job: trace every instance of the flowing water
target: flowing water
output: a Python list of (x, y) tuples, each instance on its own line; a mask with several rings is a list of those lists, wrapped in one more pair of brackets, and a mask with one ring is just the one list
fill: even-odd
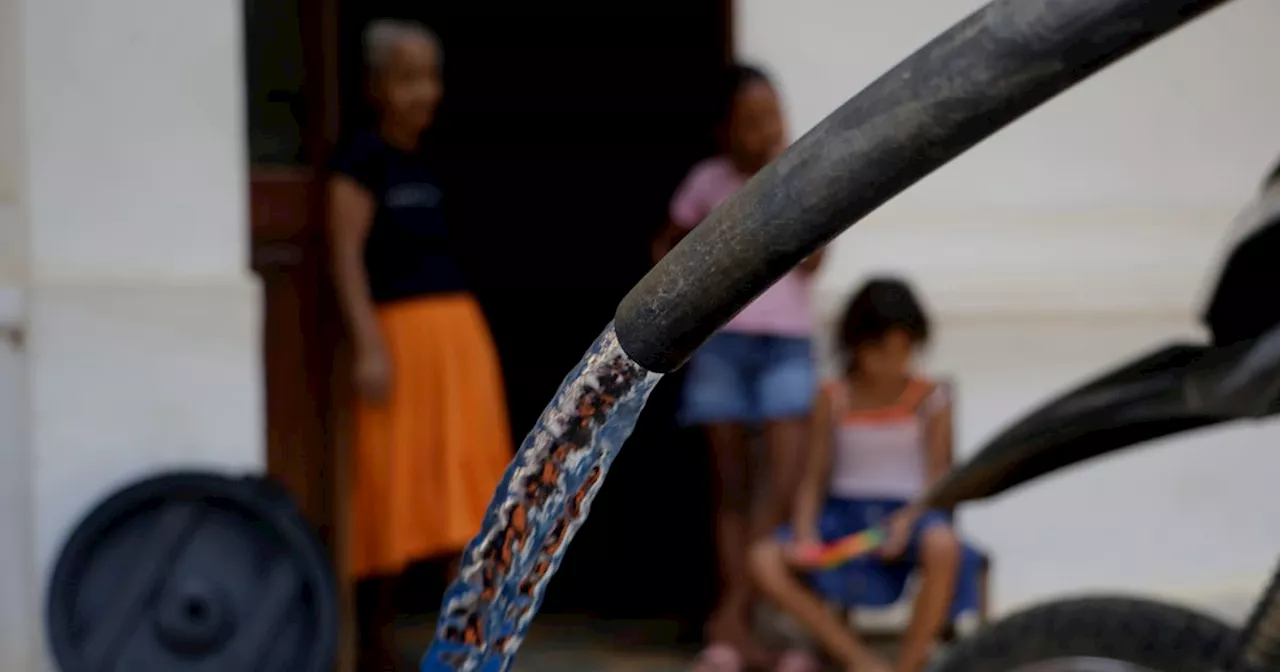
[(581, 526), (614, 458), (632, 431), (649, 395), (662, 375), (645, 370), (622, 350), (611, 323), (565, 380), (521, 446), (492, 499), (481, 530), (464, 552), (458, 579), (446, 591), (435, 639), (421, 662), (420, 672), (473, 671), (506, 672), (542, 600), (544, 591), (577, 530)]

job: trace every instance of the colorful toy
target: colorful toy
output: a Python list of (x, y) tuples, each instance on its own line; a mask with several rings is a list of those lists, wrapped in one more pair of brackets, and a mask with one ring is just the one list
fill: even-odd
[(826, 544), (813, 546), (800, 551), (797, 556), (797, 564), (810, 569), (830, 569), (841, 565), (877, 549), (885, 543), (887, 535), (883, 528), (873, 527), (861, 532), (841, 538)]

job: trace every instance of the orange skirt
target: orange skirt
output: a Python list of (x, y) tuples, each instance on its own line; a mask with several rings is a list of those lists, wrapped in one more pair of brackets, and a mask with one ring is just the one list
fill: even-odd
[(409, 300), (378, 307), (378, 317), (393, 366), (393, 382), (387, 403), (375, 405), (357, 401), (352, 469), (351, 572), (357, 577), (395, 574), (416, 560), (461, 551), (480, 528), (488, 504), (512, 456), (513, 450), (498, 358), (480, 307), (469, 294), (449, 294)]

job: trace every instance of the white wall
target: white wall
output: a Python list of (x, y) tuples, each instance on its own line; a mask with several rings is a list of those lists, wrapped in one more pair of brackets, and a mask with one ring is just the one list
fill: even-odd
[[(958, 376), (961, 452), (970, 451), (1020, 412), (1061, 388), (1168, 338), (1199, 333), (1193, 314), (1225, 228), (1280, 151), (1280, 88), (1269, 86), (1280, 51), (1270, 28), (1280, 22), (1280, 6), (1268, 0), (1237, 0), (1065, 93), (920, 183), (838, 240), (818, 287), (822, 320), (831, 321), (847, 293), (870, 271), (899, 271), (911, 275), (938, 316), (939, 332), (929, 366)], [(996, 555), (996, 608), (1010, 608), (1051, 595), (1082, 589), (1116, 588), (1159, 593), (1225, 611), (1238, 611), (1263, 581), (1280, 549), (1280, 540), (1268, 523), (1280, 514), (1280, 499), (1270, 496), (1266, 476), (1280, 470), (1280, 426), (1272, 424), (1204, 432), (1075, 469), (964, 512), (964, 530)], [(768, 66), (780, 83), (795, 133), (801, 133), (910, 52), (981, 4), (976, 0), (902, 0), (869, 4), (840, 0), (739, 0), (739, 56)]]
[(21, 348), (12, 340), (25, 329), (24, 283), (27, 273), (27, 231), (22, 209), (25, 188), (22, 131), (22, 35), (20, 30), (21, 8), (18, 0), (0, 0), (0, 669), (27, 672), (34, 670), (39, 630), (36, 603), (34, 556), (31, 552), (33, 507), (27, 425), (27, 372)]
[(258, 290), (247, 269), (247, 173), (242, 70), (242, 14), (240, 4), (183, 0), (0, 0), (0, 299), (11, 298), (15, 308), (0, 317), (0, 332), (9, 324), (25, 332), (25, 347), (16, 351), (0, 343), (0, 488), (6, 504), (0, 518), (0, 670), (22, 672), (49, 669), (43, 655), (40, 617), (46, 574), (71, 526), (107, 493), (146, 473), (182, 465), (260, 471), (263, 462)]
[(34, 575), (33, 556), (29, 551), (32, 538), (32, 513), (30, 456), (27, 450), (26, 385), (27, 378), (24, 359), (11, 338), (21, 326), (21, 310), (15, 291), (0, 289), (0, 669), (26, 672), (32, 669), (38, 626), (36, 606), (36, 591), (31, 584)]

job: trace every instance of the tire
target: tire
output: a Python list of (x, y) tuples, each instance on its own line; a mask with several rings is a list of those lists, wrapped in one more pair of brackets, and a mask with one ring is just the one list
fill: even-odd
[[(272, 635), (300, 646), (296, 650), (274, 651), (272, 669), (286, 669), (290, 672), (324, 672), (333, 669), (339, 625), (338, 593), (325, 548), (280, 486), (256, 476), (241, 478), (200, 471), (179, 471), (147, 477), (121, 488), (99, 503), (76, 524), (59, 553), (47, 587), (45, 613), (48, 644), (60, 671), (69, 672), (118, 668), (113, 661), (128, 660), (120, 665), (141, 672), (160, 669), (170, 672), (197, 669), (225, 670), (236, 646), (203, 644), (197, 653), (183, 652), (184, 665), (175, 669), (168, 654), (188, 644), (184, 641), (171, 650), (162, 645), (146, 648), (152, 637), (160, 643), (157, 587), (130, 612), (128, 603), (114, 611), (102, 606), (114, 597), (106, 578), (116, 574), (92, 570), (101, 550), (110, 546), (113, 536), (139, 533), (136, 521), (176, 502), (201, 502), (201, 506), (232, 513), (226, 517), (260, 540), (261, 548), (240, 565), (248, 567), (288, 556), (297, 585), (286, 613), (301, 619), (277, 626)], [(93, 656), (85, 657), (86, 643), (98, 624), (132, 618), (139, 627), (123, 626), (129, 635), (110, 647), (96, 646)], [(236, 609), (227, 620), (241, 626), (252, 623), (245, 610), (254, 602), (241, 590), (226, 601)], [(155, 583), (169, 570), (179, 553), (167, 553), (145, 576)], [(203, 568), (194, 586), (214, 585), (219, 596), (237, 589), (219, 584), (224, 578), (215, 574), (206, 584)], [(95, 584), (83, 580), (88, 574), (99, 578)], [(118, 542), (116, 548), (129, 547), (128, 541)], [(123, 653), (127, 641), (132, 653)]]
[(1089, 597), (1051, 602), (1012, 615), (957, 642), (933, 672), (1213, 672), (1233, 651), (1238, 632), (1221, 621), (1183, 608), (1143, 599), (1114, 597)]

